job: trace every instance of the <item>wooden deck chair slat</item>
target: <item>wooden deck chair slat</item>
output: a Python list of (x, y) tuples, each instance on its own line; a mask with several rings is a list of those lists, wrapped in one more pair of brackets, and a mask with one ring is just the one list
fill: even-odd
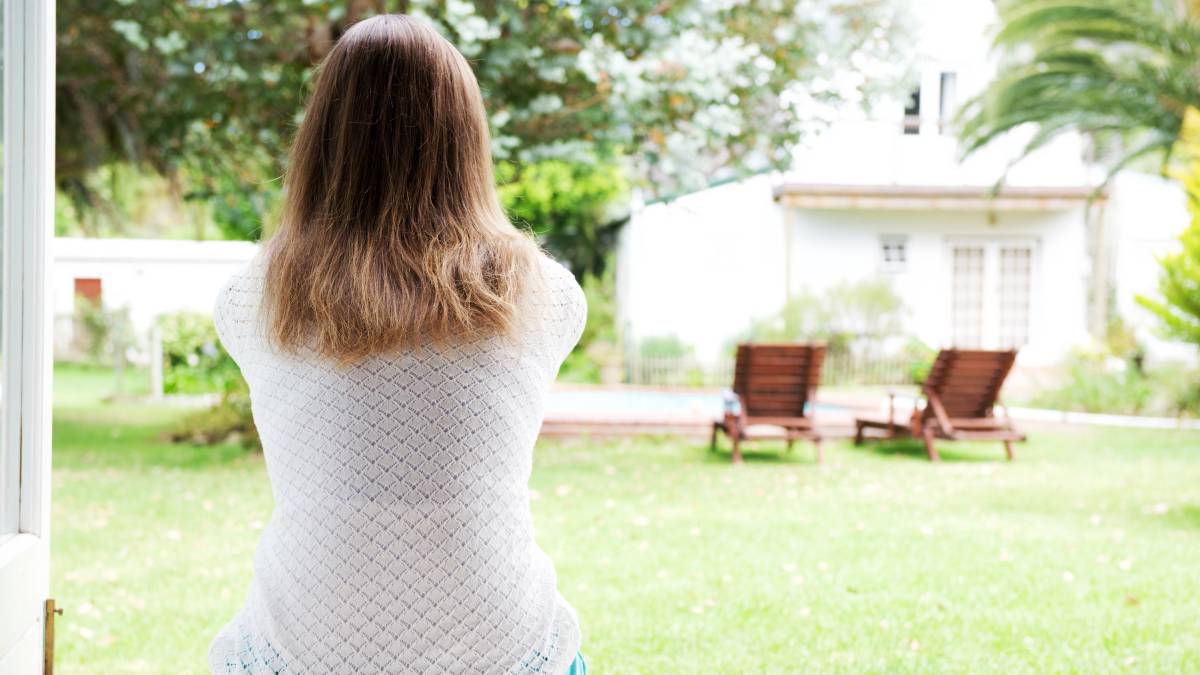
[(745, 343), (737, 347), (734, 375), (733, 389), (741, 404), (740, 412), (714, 424), (713, 433), (714, 448), (718, 431), (724, 431), (734, 442), (734, 461), (741, 461), (740, 442), (747, 439), (745, 428), (747, 424), (767, 424), (780, 427), (789, 446), (796, 438), (808, 438), (818, 444), (818, 458), (820, 454), (819, 436), (812, 427), (810, 415), (810, 403), (819, 383), (825, 348), (819, 344), (759, 344)]
[(884, 437), (891, 437), (899, 433), (918, 435), (924, 439), (930, 458), (936, 461), (938, 457), (934, 444), (935, 437), (957, 440), (1003, 440), (1008, 458), (1013, 458), (1011, 442), (1024, 439), (1023, 435), (1013, 429), (1010, 420), (995, 418), (995, 411), (1003, 385), (1015, 362), (1016, 350), (1003, 351), (943, 349), (938, 354), (922, 387), (927, 406), (912, 423), (896, 419), (881, 420), (865, 417), (856, 418), (856, 442), (861, 443), (866, 437), (865, 430), (882, 431)]

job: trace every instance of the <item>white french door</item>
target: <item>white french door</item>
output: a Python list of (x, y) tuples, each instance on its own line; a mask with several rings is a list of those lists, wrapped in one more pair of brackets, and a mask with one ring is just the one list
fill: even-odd
[(950, 345), (961, 348), (1007, 349), (1023, 347), (1030, 339), (1035, 272), (1036, 242), (1027, 239), (967, 240), (950, 241), (949, 248), (951, 285), (950, 298)]
[(49, 0), (0, 0), (2, 101), (0, 119), (3, 129), (0, 162), (0, 329), (0, 675), (24, 675), (43, 673), (46, 600), (49, 589), (50, 456), (49, 395), (51, 378), (50, 317), (47, 307), (47, 276), (53, 212), (54, 130), (54, 3)]

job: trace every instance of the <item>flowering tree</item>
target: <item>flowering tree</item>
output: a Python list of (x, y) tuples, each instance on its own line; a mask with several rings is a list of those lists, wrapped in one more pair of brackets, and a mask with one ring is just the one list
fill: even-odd
[(147, 167), (175, 182), (181, 195), (213, 199), (236, 209), (262, 191), (276, 190), (287, 138), (297, 122), (311, 69), (352, 22), (379, 11), (402, 11), (427, 17), (471, 60), (489, 106), (497, 158), (521, 167), (544, 160), (617, 163), (636, 181), (658, 191), (699, 184), (719, 169), (785, 167), (794, 144), (842, 105), (865, 103), (904, 67), (897, 42), (904, 29), (902, 11), (893, 0), (778, 0), (751, 3), (734, 0), (630, 0), (620, 3), (573, 0), (415, 0), (393, 3), (382, 0), (251, 0), (231, 1), (120, 0), (106, 3), (66, 0), (59, 2), (59, 185), (83, 209), (97, 201), (85, 177), (98, 168), (117, 162)]

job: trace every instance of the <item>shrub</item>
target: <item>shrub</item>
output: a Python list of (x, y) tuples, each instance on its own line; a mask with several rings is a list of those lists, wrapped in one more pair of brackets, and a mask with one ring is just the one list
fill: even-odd
[(133, 342), (133, 329), (127, 308), (111, 309), (83, 297), (77, 297), (74, 316), (75, 342), (74, 348), (78, 349), (88, 361), (95, 363), (105, 362), (129, 348)]
[(904, 357), (907, 363), (908, 375), (912, 383), (923, 383), (928, 376), (938, 352), (933, 348), (916, 338), (910, 338), (906, 343), (903, 350)]
[(856, 339), (882, 339), (902, 333), (905, 306), (902, 299), (885, 279), (838, 283), (820, 295), (809, 292), (802, 293), (791, 300), (774, 316), (754, 324), (751, 329), (751, 338), (758, 340), (825, 340), (831, 351), (846, 347)]
[(194, 393), (225, 392), (240, 385), (241, 375), (237, 365), (221, 345), (211, 318), (203, 314), (191, 312), (180, 312), (160, 317), (157, 322), (162, 341), (163, 355), (163, 385), (165, 393)]
[(618, 378), (622, 359), (616, 328), (616, 317), (614, 265), (608, 264), (601, 275), (586, 274), (581, 284), (587, 303), (587, 316), (585, 325), (578, 343), (564, 362), (559, 374), (559, 381), (577, 383), (602, 383), (608, 373), (608, 379)]
[(1144, 371), (1139, 369), (1136, 358), (1122, 359), (1099, 353), (1076, 352), (1068, 361), (1060, 385), (1035, 395), (1031, 402), (1037, 406), (1066, 410), (1117, 414), (1173, 416), (1194, 416), (1200, 413), (1200, 373), (1175, 366), (1163, 366)]
[(172, 441), (179, 442), (189, 442), (211, 445), (232, 440), (239, 440), (247, 446), (262, 449), (252, 415), (248, 387), (241, 377), (222, 394), (220, 402), (209, 408), (186, 415), (169, 434)]
[(675, 335), (649, 337), (642, 339), (639, 345), (639, 354), (642, 358), (655, 359), (662, 359), (685, 358), (691, 356), (693, 352), (692, 348), (684, 343)]

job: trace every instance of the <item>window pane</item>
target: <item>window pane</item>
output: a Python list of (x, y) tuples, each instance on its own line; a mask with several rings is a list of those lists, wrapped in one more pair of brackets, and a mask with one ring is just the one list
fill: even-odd
[(955, 246), (953, 250), (952, 283), (952, 342), (954, 347), (969, 348), (980, 348), (982, 341), (984, 274), (984, 248), (976, 246)]
[(999, 347), (1004, 348), (1016, 348), (1024, 346), (1028, 342), (1030, 313), (1032, 250), (1028, 247), (1004, 247), (999, 250), (1000, 267), (999, 288)]

